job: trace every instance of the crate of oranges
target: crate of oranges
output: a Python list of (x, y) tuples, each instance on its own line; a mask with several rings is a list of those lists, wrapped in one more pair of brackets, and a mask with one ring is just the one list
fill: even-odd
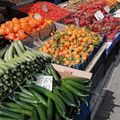
[(63, 30), (57, 30), (54, 32), (50, 34), (53, 36), (51, 36), (49, 41), (47, 41), (43, 44), (41, 46), (39, 49), (39, 50), (49, 54), (53, 57), (52, 58), (53, 62), (58, 64), (67, 66), (72, 67), (79, 69), (85, 69), (85, 68), (89, 63), (90, 61), (93, 57), (97, 51), (101, 46), (103, 42), (103, 37), (93, 32), (92, 32), (88, 29), (84, 27), (83, 28), (79, 28), (73, 25), (63, 28), (65, 29)]

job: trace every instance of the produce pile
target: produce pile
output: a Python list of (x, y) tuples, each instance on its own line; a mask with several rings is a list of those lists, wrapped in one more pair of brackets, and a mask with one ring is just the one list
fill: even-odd
[(86, 1), (83, 0), (69, 0), (68, 3), (63, 7), (68, 9), (71, 10), (75, 10), (76, 11), (79, 7), (80, 4), (84, 4), (82, 3)]
[[(94, 4), (98, 4), (105, 3), (107, 2), (104, 0), (75, 0), (77, 1), (73, 0), (71, 0), (66, 4), (65, 8), (72, 10), (76, 10), (75, 11), (79, 10), (79, 7), (84, 6), (85, 6), (85, 8), (88, 6), (94, 6)], [(72, 1), (72, 2), (71, 3), (71, 1)]]
[(20, 19), (14, 18), (10, 21), (6, 21), (6, 22), (0, 25), (0, 35), (2, 35), (6, 37), (7, 39), (16, 40), (23, 40), (28, 37), (27, 36), (24, 32), (26, 32), (30, 34), (33, 34), (38, 31), (44, 28), (52, 23), (52, 21), (50, 20), (46, 20), (43, 18), (35, 19), (34, 16), (30, 15), (30, 16), (23, 18)]
[[(26, 13), (32, 14), (36, 14), (36, 13), (41, 15), (43, 18), (48, 19), (53, 21), (57, 21), (63, 18), (71, 13), (71, 12), (56, 5), (49, 2), (37, 2), (37, 3), (22, 7), (17, 10), (19, 10)], [(42, 6), (44, 4), (45, 4), (48, 10), (48, 12), (43, 11)]]
[[(75, 23), (74, 17), (76, 17), (80, 20), (79, 21), (80, 26), (86, 26), (84, 25), (88, 26), (86, 25), (91, 24), (97, 19), (94, 17), (94, 15), (99, 9), (104, 15), (105, 13), (105, 11), (103, 7), (107, 4), (104, 2), (96, 2), (98, 3), (94, 2), (96, 3), (91, 3), (91, 4), (87, 3), (83, 4), (79, 7), (78, 12), (70, 16), (72, 17), (68, 19), (65, 18), (64, 21), (66, 24)], [(92, 6), (90, 5), (92, 4)]]
[[(78, 18), (79, 24), (80, 27), (84, 27), (85, 26), (89, 28), (90, 30), (95, 32), (99, 34), (106, 34), (108, 39), (112, 39), (114, 38), (116, 33), (120, 30), (120, 20), (119, 18), (115, 18), (113, 17), (109, 14), (106, 15), (105, 13), (105, 9), (104, 11), (103, 6), (105, 6), (105, 3), (101, 3), (93, 5), (92, 6), (88, 4), (88, 5), (86, 8), (83, 4), (80, 8), (78, 12), (73, 15), (69, 18), (65, 18), (64, 21), (67, 24), (75, 24), (75, 22), (74, 18)], [(101, 10), (102, 12), (105, 16), (103, 20), (99, 21), (96, 19), (94, 15), (98, 10)]]
[(51, 55), (53, 60), (53, 62), (64, 65), (69, 66), (73, 66), (73, 65), (82, 63), (87, 60), (88, 57), (90, 53), (92, 53), (94, 51), (94, 47), (99, 46), (99, 45), (102, 41), (102, 37), (101, 36), (96, 34), (97, 33), (92, 32), (88, 29), (84, 27), (82, 28), (78, 28), (73, 25), (67, 27), (62, 31), (57, 30), (56, 32), (52, 33), (53, 35), (51, 39), (43, 44), (40, 48), (39, 50), (47, 53)]
[(9, 41), (11, 40), (6, 39), (4, 36), (0, 35), (0, 49), (1, 49), (8, 46), (8, 44), (9, 46), (11, 42)]
[[(45, 71), (43, 71), (42, 76), (44, 72), (47, 76), (53, 76), (53, 80), (55, 84), (54, 84), (52, 92), (47, 89), (42, 87), (35, 84), (27, 85), (21, 88), (20, 86), (20, 92), (15, 92), (13, 97), (9, 97), (11, 101), (12, 102), (3, 102), (0, 106), (0, 119), (2, 120), (10, 118), (13, 120), (25, 120), (23, 119), (30, 120), (70, 120), (75, 119), (77, 114), (81, 114), (79, 113), (83, 110), (80, 110), (80, 106), (82, 103), (86, 103), (87, 106), (88, 104), (86, 97), (87, 97), (92, 93), (90, 89), (91, 83), (91, 81), (87, 79), (83, 78), (74, 77), (70, 78), (63, 78), (65, 79), (60, 78), (58, 74), (52, 66), (50, 65), (51, 66), (47, 66)], [(36, 77), (34, 79), (36, 82)]]
[(106, 0), (107, 4), (111, 7), (117, 3), (117, 0)]
[(50, 62), (50, 57), (48, 55), (40, 53), (41, 52), (34, 51), (30, 51), (26, 50), (22, 43), (19, 41), (15, 41), (17, 42), (13, 42), (11, 45), (6, 51), (4, 55), (0, 60), (0, 99), (1, 99), (7, 94), (11, 92), (16, 86), (22, 82), (27, 79), (27, 77), (31, 75), (31, 73), (38, 72), (43, 66), (44, 68), (45, 63)]

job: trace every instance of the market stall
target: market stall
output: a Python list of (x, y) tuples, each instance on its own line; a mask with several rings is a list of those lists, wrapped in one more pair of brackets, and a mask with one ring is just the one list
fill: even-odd
[(119, 3), (115, 0), (111, 2), (110, 0), (91, 0), (87, 1), (77, 0), (70, 0), (59, 5), (57, 5), (46, 1), (42, 2), (27, 1), (22, 3), (19, 2), (13, 3), (8, 2), (2, 6), (2, 0), (0, 6), (8, 8), (9, 7), (10, 12), (3, 13), (10, 17), (8, 17), (1, 21), (0, 28), (0, 41), (1, 39), (0, 48), (0, 120), (54, 120), (64, 119), (67, 120), (88, 120), (93, 119), (96, 111), (102, 100), (101, 96), (103, 97), (105, 93), (104, 89), (108, 83), (107, 78), (111, 70), (111, 64), (115, 61), (119, 51), (120, 45), (120, 28), (119, 7)]

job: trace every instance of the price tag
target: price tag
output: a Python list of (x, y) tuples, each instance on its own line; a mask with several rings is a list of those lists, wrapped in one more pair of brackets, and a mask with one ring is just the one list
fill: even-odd
[(76, 16), (74, 19), (77, 27), (79, 27), (79, 20)]
[(46, 4), (42, 4), (42, 9), (44, 12), (48, 12), (48, 10)]
[(97, 20), (99, 21), (103, 19), (104, 17), (103, 13), (101, 11), (97, 11), (94, 15)]
[(37, 76), (36, 86), (37, 85), (38, 85), (47, 89), (51, 91), (52, 91), (53, 87), (53, 76), (46, 76), (40, 75), (42, 76)]
[(104, 9), (108, 14), (110, 12), (110, 8), (107, 4), (104, 8)]
[(34, 17), (36, 19), (40, 19), (42, 16), (39, 14), (35, 14)]

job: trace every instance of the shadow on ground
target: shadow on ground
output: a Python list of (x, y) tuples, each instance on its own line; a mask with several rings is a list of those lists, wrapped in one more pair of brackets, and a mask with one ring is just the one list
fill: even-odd
[(103, 101), (95, 116), (94, 120), (108, 120), (109, 118), (111, 113), (114, 113), (114, 108), (116, 107), (120, 107), (120, 105), (115, 104), (115, 97), (113, 96), (113, 92), (109, 91), (107, 91), (105, 96), (104, 97)]

